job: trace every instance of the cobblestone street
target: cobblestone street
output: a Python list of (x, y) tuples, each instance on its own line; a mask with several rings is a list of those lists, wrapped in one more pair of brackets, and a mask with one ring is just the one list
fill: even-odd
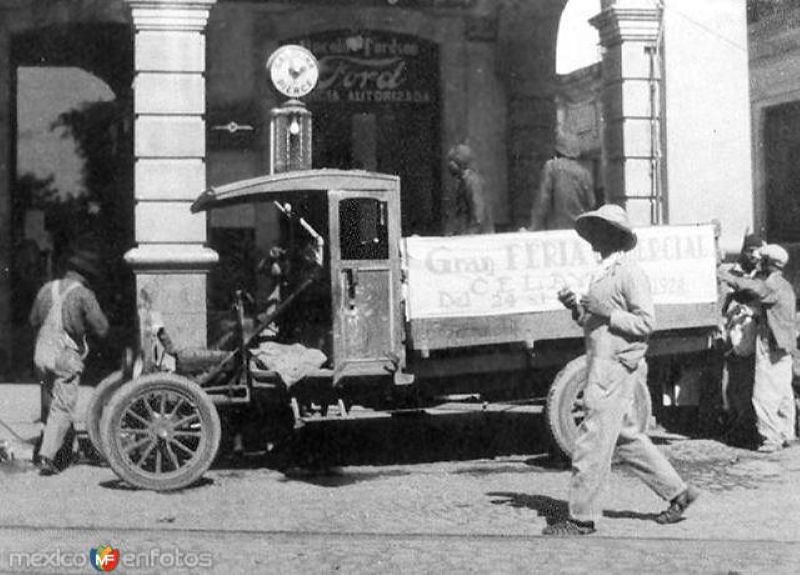
[[(608, 573), (795, 573), (800, 571), (800, 446), (770, 456), (732, 448), (710, 440), (657, 440), (687, 480), (704, 491), (684, 522), (664, 527), (652, 521), (664, 505), (624, 468), (617, 468), (606, 496), (604, 517), (597, 534), (576, 540), (542, 538), (542, 527), (565, 512), (569, 472), (552, 462), (532, 435), (539, 432), (534, 421), (490, 421), (475, 415), (374, 423), (360, 426), (327, 425), (304, 431), (292, 449), (298, 461), (316, 461), (314, 471), (300, 464), (278, 471), (273, 458), (253, 457), (217, 465), (197, 487), (167, 494), (130, 490), (107, 467), (82, 463), (53, 478), (41, 478), (21, 456), (14, 464), (1, 466), (5, 503), (0, 509), (0, 570), (26, 571), (23, 565), (10, 563), (13, 553), (86, 553), (94, 546), (112, 544), (125, 555), (148, 553), (154, 549), (211, 554), (214, 564), (208, 571), (230, 573), (518, 572)], [(92, 569), (44, 565), (32, 571), (51, 573), (85, 573)], [(168, 564), (149, 564), (117, 572), (173, 572)], [(458, 453), (459, 460), (446, 460), (442, 452)], [(501, 454), (492, 459), (485, 453), (491, 449)], [(176, 571), (205, 572), (198, 568)]]

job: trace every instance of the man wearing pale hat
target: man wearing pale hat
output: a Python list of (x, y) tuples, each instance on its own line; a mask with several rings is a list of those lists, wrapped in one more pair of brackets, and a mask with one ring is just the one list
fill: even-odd
[(46, 414), (46, 422), (38, 455), (41, 475), (53, 475), (58, 473), (63, 465), (56, 461), (56, 455), (61, 449), (73, 425), (78, 397), (78, 388), (84, 368), (84, 361), (89, 351), (86, 336), (90, 333), (99, 338), (104, 338), (109, 330), (109, 324), (89, 284), (101, 276), (100, 258), (93, 252), (83, 250), (75, 252), (67, 261), (64, 277), (47, 283), (39, 291), (30, 314), (30, 324), (37, 333), (34, 362), (43, 386), (43, 405)]
[(587, 383), (584, 393), (585, 417), (581, 425), (573, 456), (568, 518), (545, 528), (544, 535), (570, 536), (592, 534), (602, 511), (600, 497), (609, 476), (614, 452), (659, 496), (671, 504), (655, 518), (658, 523), (667, 524), (682, 521), (684, 511), (698, 496), (697, 490), (687, 485), (639, 426), (635, 416), (636, 386), (646, 384), (647, 368), (645, 357), (649, 337), (655, 327), (655, 316), (649, 280), (637, 263), (627, 255), (637, 244), (637, 236), (629, 225), (626, 211), (618, 205), (606, 205), (580, 216), (575, 221), (576, 230), (602, 258), (599, 270), (594, 274), (586, 294), (581, 297), (566, 289), (559, 292), (559, 300), (573, 312), (573, 317), (584, 329), (587, 358)]
[(755, 343), (755, 374), (752, 401), (756, 416), (758, 432), (763, 441), (757, 450), (763, 452), (775, 452), (795, 440), (795, 428), (796, 410), (792, 386), (793, 367), (792, 354), (796, 347), (795, 319), (796, 315), (796, 296), (791, 284), (783, 277), (783, 270), (788, 261), (788, 252), (778, 244), (768, 244), (761, 249), (762, 275), (756, 278), (742, 278), (721, 271), (720, 278), (738, 292), (756, 298), (760, 305), (760, 318), (758, 324), (758, 336)]

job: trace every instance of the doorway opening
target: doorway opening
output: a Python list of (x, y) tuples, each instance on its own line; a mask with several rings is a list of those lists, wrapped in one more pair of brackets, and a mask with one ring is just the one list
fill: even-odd
[(334, 30), (294, 40), (312, 50), (320, 61), (320, 79), (317, 87), (306, 100), (314, 119), (312, 163), (318, 168), (361, 169), (399, 175), (401, 179), (401, 213), (403, 234), (433, 234), (441, 232), (441, 164), (439, 76), (439, 49), (435, 43), (411, 35), (375, 30)]
[(766, 207), (766, 230), (769, 242), (786, 243), (800, 242), (800, 229), (797, 225), (800, 215), (800, 102), (791, 102), (766, 109), (764, 130), (765, 138)]
[(106, 272), (93, 288), (112, 325), (112, 339), (94, 346), (87, 368), (87, 380), (93, 370), (108, 371), (118, 364), (124, 345), (134, 341), (135, 291), (133, 276), (121, 257), (133, 245), (133, 164), (132, 95), (133, 57), (132, 34), (127, 26), (114, 24), (56, 26), (27, 33), (12, 38), (14, 158), (11, 184), (12, 298), (11, 328), (12, 332), (11, 375), (21, 381), (32, 378), (33, 333), (26, 320), (37, 291), (44, 283), (63, 274), (63, 264), (74, 249), (91, 249), (101, 256)]

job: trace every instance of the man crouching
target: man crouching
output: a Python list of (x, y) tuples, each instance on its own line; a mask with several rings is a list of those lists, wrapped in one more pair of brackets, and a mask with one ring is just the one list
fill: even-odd
[(626, 211), (618, 205), (605, 205), (597, 210), (585, 213), (576, 219), (575, 229), (602, 258), (599, 270), (592, 277), (587, 294), (580, 298), (570, 290), (559, 291), (559, 300), (573, 313), (573, 317), (584, 329), (587, 358), (588, 381), (584, 393), (585, 417), (581, 425), (573, 456), (568, 519), (545, 527), (544, 535), (585, 535), (595, 532), (595, 524), (601, 514), (600, 496), (610, 474), (612, 457), (616, 447), (619, 458), (659, 496), (671, 504), (655, 518), (661, 524), (675, 523), (683, 519), (683, 513), (699, 494), (695, 488), (687, 486), (664, 456), (641, 430), (635, 416), (636, 386), (646, 384), (647, 366), (645, 359), (648, 338), (655, 328), (655, 316), (649, 280), (635, 261), (626, 255), (637, 244), (637, 237), (629, 225)]

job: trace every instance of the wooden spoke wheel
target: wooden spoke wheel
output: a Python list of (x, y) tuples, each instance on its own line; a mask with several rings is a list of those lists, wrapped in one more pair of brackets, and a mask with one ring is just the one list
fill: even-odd
[(180, 489), (195, 483), (208, 469), (216, 456), (221, 436), (220, 420), (216, 408), (210, 398), (196, 383), (177, 375), (158, 373), (138, 378), (115, 393), (104, 412), (101, 424), (103, 451), (111, 467), (123, 480), (136, 487), (159, 491)]
[[(587, 383), (587, 357), (583, 355), (569, 362), (556, 376), (548, 394), (546, 409), (546, 421), (554, 447), (563, 455), (568, 458), (572, 457), (581, 424), (585, 416), (583, 400), (583, 393)], [(651, 397), (647, 385), (643, 382), (636, 386), (635, 394), (636, 420), (641, 430), (646, 431), (652, 412)]]

